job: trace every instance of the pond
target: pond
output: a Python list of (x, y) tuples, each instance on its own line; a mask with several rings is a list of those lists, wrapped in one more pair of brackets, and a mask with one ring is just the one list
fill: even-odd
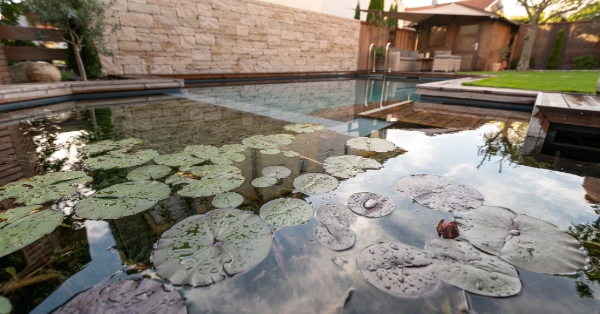
[[(596, 163), (580, 162), (554, 156), (527, 157), (520, 154), (531, 113), (418, 102), (414, 81), (329, 80), (324, 81), (187, 88), (176, 94), (106, 100), (71, 102), (0, 114), (2, 184), (43, 174), (66, 172), (69, 178), (57, 177), (43, 183), (29, 182), (25, 187), (39, 191), (0, 202), (0, 215), (28, 202), (42, 205), (40, 213), (61, 214), (46, 236), (0, 257), (0, 294), (10, 300), (15, 313), (50, 313), (81, 292), (125, 279), (151, 279), (160, 284), (143, 289), (176, 293), (160, 300), (184, 296), (185, 304), (174, 300), (170, 305), (194, 313), (468, 313), (593, 313), (599, 308), (598, 242), (600, 169)], [(481, 193), (483, 206), (498, 206), (547, 222), (578, 237), (593, 254), (582, 269), (571, 275), (554, 276), (528, 267), (516, 267), (513, 296), (495, 297), (468, 292), (434, 275), (421, 275), (416, 268), (431, 268), (430, 261), (401, 268), (421, 279), (436, 283), (415, 294), (369, 283), (377, 278), (361, 268), (360, 255), (393, 242), (414, 258), (428, 242), (439, 238), (436, 228), (440, 220), (453, 221), (455, 213), (432, 208), (432, 204), (403, 196), (395, 183), (425, 174), (453, 179), (444, 185), (462, 184)], [(347, 141), (358, 136), (393, 142), (392, 148), (376, 152), (348, 146)], [(353, 221), (343, 225), (339, 213), (328, 215), (322, 207), (328, 204), (344, 205), (327, 209), (335, 212), (356, 203), (367, 208), (343, 213)], [(477, 210), (456, 213), (464, 238), (474, 232), (459, 221)], [(97, 294), (81, 305), (104, 306)], [(52, 222), (53, 216), (31, 227), (30, 234)], [(380, 105), (395, 105), (394, 109), (378, 111)], [(361, 199), (355, 193), (377, 193), (372, 195)], [(326, 219), (340, 219), (340, 223), (325, 224)], [(220, 209), (216, 207), (237, 207), (240, 211)], [(191, 268), (200, 269), (194, 276), (188, 275)], [(126, 294), (110, 301), (118, 304)], [(364, 214), (375, 206), (379, 212)], [(435, 250), (435, 242), (429, 243), (428, 250)], [(114, 291), (133, 291), (129, 286)], [(559, 245), (554, 255), (562, 257)], [(319, 236), (334, 238), (328, 243)], [(112, 168), (115, 161), (124, 168)], [(361, 156), (338, 159), (334, 156)], [(535, 253), (546, 248), (533, 247)], [(161, 167), (139, 168), (155, 164)]]

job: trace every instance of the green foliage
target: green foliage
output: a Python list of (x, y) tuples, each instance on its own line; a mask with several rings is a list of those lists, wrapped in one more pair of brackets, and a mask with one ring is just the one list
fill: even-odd
[(573, 65), (573, 69), (582, 70), (588, 70), (593, 68), (595, 64), (595, 56), (593, 55), (586, 55), (584, 56), (580, 56), (572, 59)]
[(375, 50), (376, 57), (384, 57), (385, 55), (385, 47), (381, 46), (380, 47), (376, 47)]
[(0, 0), (0, 12), (1, 14), (0, 25), (17, 25), (18, 21), (18, 18), (21, 14), (21, 3), (16, 3), (11, 0)]
[[(388, 22), (387, 20), (389, 26), (396, 28), (398, 27), (398, 19), (388, 18)], [(398, 5), (396, 4), (397, 5), (392, 4), (390, 7), (389, 12), (398, 12)]]
[(563, 43), (564, 33), (564, 28), (561, 28), (557, 34), (556, 38), (554, 42), (553, 47), (548, 60), (546, 64), (546, 68), (549, 69), (558, 69), (560, 65), (561, 53)]
[(600, 71), (532, 71), (526, 72), (504, 71), (502, 72), (465, 72), (471, 75), (475, 74), (479, 75), (484, 74), (494, 75), (495, 77), (467, 83), (463, 83), (463, 85), (523, 89), (545, 91), (570, 92), (587, 93), (593, 94), (596, 90), (596, 85)]
[(61, 81), (72, 81), (76, 80), (76, 75), (73, 70), (69, 69), (70, 70), (65, 70), (61, 71)]
[(594, 3), (591, 3), (581, 9), (573, 14), (567, 17), (568, 22), (569, 21), (577, 21), (592, 20), (596, 20), (600, 19), (600, 0), (599, 0)]
[[(101, 63), (100, 61), (99, 54), (95, 46), (85, 34), (85, 29), (78, 29), (77, 32), (83, 35), (83, 45), (80, 54), (83, 62), (87, 77), (92, 79), (99, 78), (103, 76)], [(78, 68), (77, 63), (75, 56), (75, 50), (73, 45), (69, 44), (67, 52), (66, 67), (70, 70), (76, 74), (82, 76)]]
[(360, 2), (357, 1), (357, 5), (356, 7), (354, 19), (360, 20)]
[[(383, 17), (383, 16), (376, 14), (369, 13), (368, 12), (366, 22), (381, 25), (386, 25), (385, 21)], [(379, 10), (383, 11), (384, 9), (384, 0), (370, 0), (368, 10)]]

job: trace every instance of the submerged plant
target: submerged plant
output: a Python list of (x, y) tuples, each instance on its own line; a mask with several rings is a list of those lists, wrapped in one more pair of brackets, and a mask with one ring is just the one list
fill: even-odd
[(43, 210), (45, 211), (34, 212), (13, 221), (0, 229), (0, 257), (4, 256), (19, 250), (25, 247), (53, 231), (62, 221), (64, 216), (62, 212), (51, 210)]
[(130, 154), (124, 153), (120, 150), (108, 152), (108, 154), (96, 157), (90, 158), (84, 161), (84, 167), (92, 170), (101, 169), (127, 168), (141, 165), (153, 159), (159, 155), (155, 150), (145, 150)]
[(0, 296), (0, 314), (10, 314), (12, 311), (12, 306), (10, 300), (4, 297), (5, 296)]
[(335, 156), (325, 159), (323, 166), (326, 172), (333, 176), (341, 178), (348, 178), (353, 177), (360, 173), (364, 172), (364, 169), (379, 169), (383, 166), (378, 162), (372, 159), (368, 158), (364, 158), (359, 156), (349, 155), (343, 156)]
[(320, 194), (329, 192), (335, 190), (339, 184), (337, 180), (333, 177), (325, 174), (317, 173), (306, 173), (295, 178), (293, 182), (294, 187), (299, 191), (306, 194)]
[(359, 150), (371, 151), (378, 152), (387, 152), (392, 151), (396, 149), (396, 145), (389, 141), (382, 139), (378, 138), (356, 137), (358, 138), (353, 138), (346, 141), (346, 145), (352, 148)]
[(41, 175), (15, 182), (10, 183), (0, 187), (0, 200), (11, 198), (16, 198), (15, 202), (30, 205), (40, 204), (72, 194), (77, 191), (76, 184), (89, 183), (93, 179), (81, 171), (73, 171), (71, 172), (60, 172)]
[(348, 207), (357, 214), (371, 218), (378, 218), (386, 216), (392, 213), (394, 209), (394, 207), (389, 198), (379, 194), (370, 192), (359, 192), (351, 195), (348, 199)]
[(260, 209), (259, 216), (272, 226), (289, 226), (302, 224), (311, 219), (314, 214), (314, 208), (304, 200), (287, 198), (279, 198), (271, 201), (263, 205)]

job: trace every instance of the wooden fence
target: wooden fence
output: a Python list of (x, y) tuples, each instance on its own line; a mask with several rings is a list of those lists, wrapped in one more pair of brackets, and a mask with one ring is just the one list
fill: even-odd
[(360, 33), (358, 59), (358, 71), (365, 71), (367, 68), (369, 50), (370, 44), (375, 44), (376, 47), (385, 46), (388, 42), (392, 43), (391, 47), (414, 50), (416, 46), (416, 32), (411, 29), (392, 29), (388, 27), (383, 27), (378, 25), (362, 22)]

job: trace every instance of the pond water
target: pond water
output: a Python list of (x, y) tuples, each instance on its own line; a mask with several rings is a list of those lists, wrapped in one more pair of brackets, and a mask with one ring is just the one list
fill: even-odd
[[(179, 152), (189, 145), (210, 145), (241, 144), (243, 139), (256, 135), (292, 134), (296, 137), (285, 149), (299, 152), (299, 157), (262, 153), (257, 149), (243, 150), (244, 160), (233, 164), (242, 170), (245, 182), (233, 191), (242, 195), (245, 201), (237, 208), (258, 214), (263, 204), (281, 197), (303, 199), (317, 209), (326, 204), (346, 204), (349, 196), (358, 192), (374, 192), (386, 196), (395, 207), (391, 214), (381, 218), (359, 217), (352, 227), (356, 235), (355, 246), (343, 251), (331, 251), (315, 241), (314, 231), (320, 224), (315, 216), (304, 224), (273, 228), (273, 245), (266, 258), (251, 269), (204, 287), (177, 286), (165, 281), (165, 289), (182, 293), (190, 313), (453, 313), (469, 311), (481, 313), (596, 313), (600, 311), (600, 287), (596, 259), (583, 271), (571, 276), (554, 276), (517, 269), (523, 286), (518, 295), (506, 298), (482, 297), (442, 282), (434, 292), (419, 298), (395, 297), (372, 286), (362, 277), (356, 265), (358, 254), (369, 245), (382, 242), (397, 242), (423, 249), (426, 242), (438, 238), (436, 227), (441, 219), (452, 221), (453, 214), (426, 208), (399, 194), (393, 186), (398, 179), (416, 174), (430, 174), (448, 177), (475, 188), (484, 195), (484, 204), (503, 207), (549, 222), (564, 230), (575, 225), (589, 224), (580, 236), (597, 230), (599, 222), (597, 211), (600, 172), (597, 164), (579, 162), (552, 156), (533, 158), (520, 155), (529, 119), (529, 113), (422, 103), (414, 92), (415, 82), (394, 81), (332, 80), (315, 82), (204, 87), (185, 89), (179, 94), (110, 100), (72, 102), (0, 114), (3, 184), (43, 173), (84, 170), (84, 147), (100, 140), (136, 138), (143, 141), (134, 150), (153, 149), (162, 155)], [(182, 186), (171, 186), (171, 195), (148, 210), (123, 218), (107, 220), (85, 220), (72, 215), (75, 204), (101, 189), (127, 181), (126, 174), (137, 166), (126, 169), (86, 171), (94, 180), (73, 194), (43, 205), (67, 215), (62, 224), (50, 234), (20, 250), (0, 258), (0, 293), (11, 301), (15, 313), (48, 313), (59, 307), (76, 294), (97, 285), (129, 278), (151, 278), (161, 280), (150, 259), (153, 247), (162, 234), (184, 218), (213, 211), (212, 196), (195, 198), (181, 197), (176, 193)], [(383, 164), (383, 169), (366, 171), (348, 179), (341, 179), (336, 189), (325, 194), (309, 195), (294, 191), (293, 180), (303, 173), (324, 172), (322, 162), (328, 157), (356, 154), (374, 158)], [(347, 140), (357, 136), (387, 139), (404, 150), (366, 155), (345, 145)], [(250, 184), (268, 166), (285, 166), (292, 174), (271, 187), (257, 188)], [(298, 134), (284, 129), (289, 123), (317, 123), (332, 131)], [(366, 111), (411, 99), (418, 102), (399, 105), (398, 110), (370, 113)], [(20, 205), (11, 200), (0, 202), (0, 212)]]

